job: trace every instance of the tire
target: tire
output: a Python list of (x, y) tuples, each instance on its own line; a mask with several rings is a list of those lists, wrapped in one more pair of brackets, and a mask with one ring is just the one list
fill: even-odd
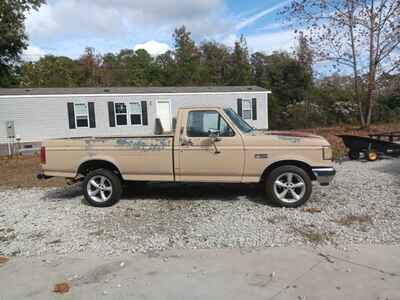
[(366, 154), (366, 159), (367, 157), (368, 161), (372, 161), (370, 162), (378, 160), (378, 156), (379, 157), (377, 152), (373, 150), (369, 151), (367, 151)]
[(310, 198), (312, 191), (312, 184), (311, 179), (307, 172), (301, 168), (289, 165), (276, 168), (269, 175), (265, 183), (266, 185), (266, 191), (267, 199), (278, 205), (283, 207), (294, 208), (301, 206)]
[(359, 151), (351, 150), (350, 150), (348, 154), (349, 159), (352, 160), (359, 160), (360, 158), (360, 153)]
[(98, 207), (107, 207), (111, 206), (115, 204), (119, 201), (122, 194), (122, 186), (121, 179), (113, 172), (109, 170), (105, 169), (99, 169), (89, 173), (84, 180), (83, 187), (83, 191), (85, 199), (91, 206)]

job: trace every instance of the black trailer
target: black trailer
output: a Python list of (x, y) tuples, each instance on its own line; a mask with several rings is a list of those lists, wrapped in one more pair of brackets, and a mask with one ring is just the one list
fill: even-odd
[(349, 135), (337, 135), (342, 138), (343, 142), (348, 150), (348, 155), (350, 159), (355, 160), (360, 159), (362, 153), (369, 161), (374, 161), (383, 156), (400, 157), (400, 131), (398, 132), (390, 132), (374, 134), (370, 134), (368, 137)]

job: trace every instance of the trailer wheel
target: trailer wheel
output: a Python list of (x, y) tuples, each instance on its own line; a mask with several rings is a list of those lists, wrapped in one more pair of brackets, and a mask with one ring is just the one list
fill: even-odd
[(350, 150), (348, 154), (349, 159), (352, 160), (359, 160), (360, 158), (360, 153), (359, 151), (351, 150)]
[(378, 153), (374, 150), (370, 150), (372, 151), (368, 151), (366, 154), (366, 158), (367, 156), (368, 161), (376, 161), (378, 158)]

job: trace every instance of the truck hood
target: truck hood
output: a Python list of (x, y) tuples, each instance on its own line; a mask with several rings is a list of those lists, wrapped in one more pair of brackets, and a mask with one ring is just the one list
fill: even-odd
[(249, 133), (245, 136), (245, 140), (251, 144), (255, 144), (269, 146), (269, 145), (276, 146), (316, 146), (320, 147), (325, 146), (331, 146), (327, 140), (320, 136), (309, 133), (304, 132), (288, 131), (276, 131), (260, 130), (256, 130)]

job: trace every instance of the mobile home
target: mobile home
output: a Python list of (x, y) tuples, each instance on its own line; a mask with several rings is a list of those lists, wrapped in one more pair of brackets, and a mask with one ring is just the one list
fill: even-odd
[(42, 140), (54, 138), (119, 135), (145, 135), (154, 134), (156, 126), (156, 120), (158, 118), (165, 132), (171, 130), (176, 112), (179, 107), (196, 106), (214, 106), (229, 107), (235, 109), (248, 123), (257, 128), (268, 129), (268, 96), (270, 92), (257, 86), (235, 86), (215, 87), (193, 87), (99, 88), (76, 88), (0, 89), (0, 154), (6, 154), (9, 149), (9, 143), (16, 144), (23, 150), (36, 149)]

